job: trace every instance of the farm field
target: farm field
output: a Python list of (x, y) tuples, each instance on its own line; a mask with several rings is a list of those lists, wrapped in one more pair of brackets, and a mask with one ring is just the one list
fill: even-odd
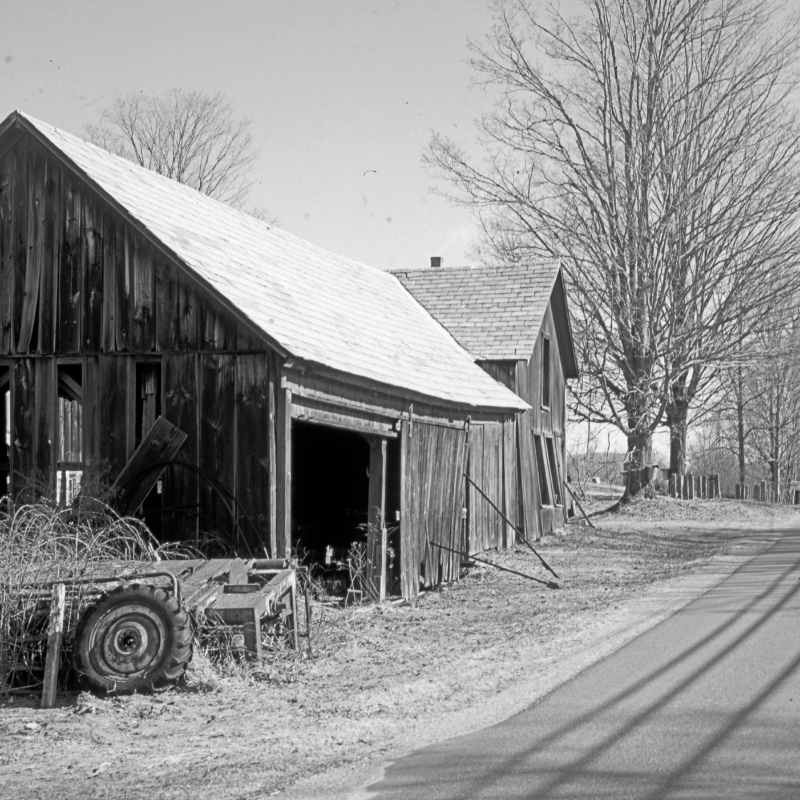
[[(284, 652), (253, 670), (215, 670), (201, 652), (194, 655), (185, 686), (161, 695), (101, 698), (86, 693), (61, 696), (55, 709), (41, 712), (36, 701), (17, 698), (0, 705), (0, 796), (35, 798), (244, 798), (276, 795), (298, 798), (344, 797), (379, 771), (381, 763), (428, 743), (481, 728), (513, 714), (580, 670), (662, 619), (772, 541), (770, 530), (797, 525), (800, 515), (795, 509), (729, 501), (640, 500), (620, 513), (596, 517), (597, 530), (573, 523), (536, 546), (561, 578), (558, 590), (479, 564), (460, 582), (422, 595), (414, 605), (357, 606), (346, 610), (315, 604), (309, 642), (303, 638), (301, 653)], [(549, 577), (526, 547), (511, 552), (486, 554), (492, 562), (543, 579)]]

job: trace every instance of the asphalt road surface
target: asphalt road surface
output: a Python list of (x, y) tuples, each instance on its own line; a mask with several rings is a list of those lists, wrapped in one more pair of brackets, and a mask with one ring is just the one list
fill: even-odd
[(383, 779), (358, 795), (379, 800), (407, 800), (537, 798), (604, 799), (731, 798), (800, 800), (800, 531), (789, 531), (769, 548), (689, 605), (613, 654), (575, 677), (526, 710), (496, 726), (415, 752), (388, 766)]

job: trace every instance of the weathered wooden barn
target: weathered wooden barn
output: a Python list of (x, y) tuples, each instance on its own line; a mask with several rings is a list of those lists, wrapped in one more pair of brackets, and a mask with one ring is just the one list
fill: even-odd
[[(168, 462), (143, 465), (164, 475), (141, 504), (148, 523), (161, 537), (273, 556), (288, 555), (296, 546), (319, 554), (366, 535), (372, 585), (399, 588), (405, 596), (458, 575), (465, 528), (467, 451), (473, 475), (490, 475), (499, 507), (513, 516), (517, 489), (515, 419), (529, 405), (475, 364), (474, 358), (390, 275), (330, 253), (16, 111), (0, 123), (0, 389), (8, 449), (0, 489), (14, 494), (58, 490), (63, 498), (67, 484), (113, 481), (130, 469), (131, 459), (162, 417), (187, 436)], [(510, 543), (514, 536), (493, 511), (486, 539), (487, 543)]]
[[(565, 429), (566, 415), (565, 392), (566, 380), (579, 377), (562, 271), (556, 262), (473, 268), (450, 268), (436, 267), (395, 273), (406, 287), (479, 363), (485, 371), (523, 398), (531, 407), (516, 418), (515, 440), (517, 449), (507, 468), (517, 467), (519, 474), (506, 506), (513, 510), (512, 522), (522, 528), (528, 538), (539, 538), (564, 521), (569, 498), (565, 497), (566, 461)], [(485, 454), (499, 449), (497, 425), (489, 424), (476, 429), (471, 442), (469, 472), (474, 481), (497, 498), (499, 491), (497, 474), (487, 471), (493, 461)], [(472, 486), (470, 490), (470, 545), (473, 552), (495, 543), (491, 510)]]

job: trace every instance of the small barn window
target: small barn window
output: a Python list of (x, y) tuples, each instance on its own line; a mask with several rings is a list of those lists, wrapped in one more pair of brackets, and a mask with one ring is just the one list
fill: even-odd
[(136, 394), (135, 445), (139, 445), (161, 413), (161, 362), (143, 362), (136, 364)]
[(59, 502), (63, 504), (70, 504), (80, 489), (83, 472), (83, 377), (81, 364), (59, 364), (58, 368), (58, 455), (56, 488)]
[(543, 408), (550, 408), (551, 377), (550, 374), (550, 339), (547, 337), (543, 337), (542, 346), (542, 381), (541, 379), (542, 391), (541, 404)]
[(538, 435), (534, 435), (534, 440), (541, 500), (542, 506), (548, 506), (552, 505), (551, 494), (545, 461), (542, 442), (542, 437)]
[(549, 469), (552, 481), (553, 493), (556, 506), (563, 506), (561, 482), (557, 463), (555, 455), (554, 442), (552, 437), (545, 437)]

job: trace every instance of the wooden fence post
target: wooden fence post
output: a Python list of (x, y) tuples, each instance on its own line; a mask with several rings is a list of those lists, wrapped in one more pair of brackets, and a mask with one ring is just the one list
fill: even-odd
[(672, 499), (677, 498), (676, 485), (676, 474), (672, 473), (669, 477), (669, 494)]
[(46, 660), (41, 704), (41, 708), (52, 708), (55, 702), (63, 636), (63, 629), (65, 610), (65, 584), (56, 584), (52, 589), (48, 631)]
[(704, 475), (700, 477), (701, 487), (700, 495), (702, 499), (708, 499), (708, 483), (707, 476)]

